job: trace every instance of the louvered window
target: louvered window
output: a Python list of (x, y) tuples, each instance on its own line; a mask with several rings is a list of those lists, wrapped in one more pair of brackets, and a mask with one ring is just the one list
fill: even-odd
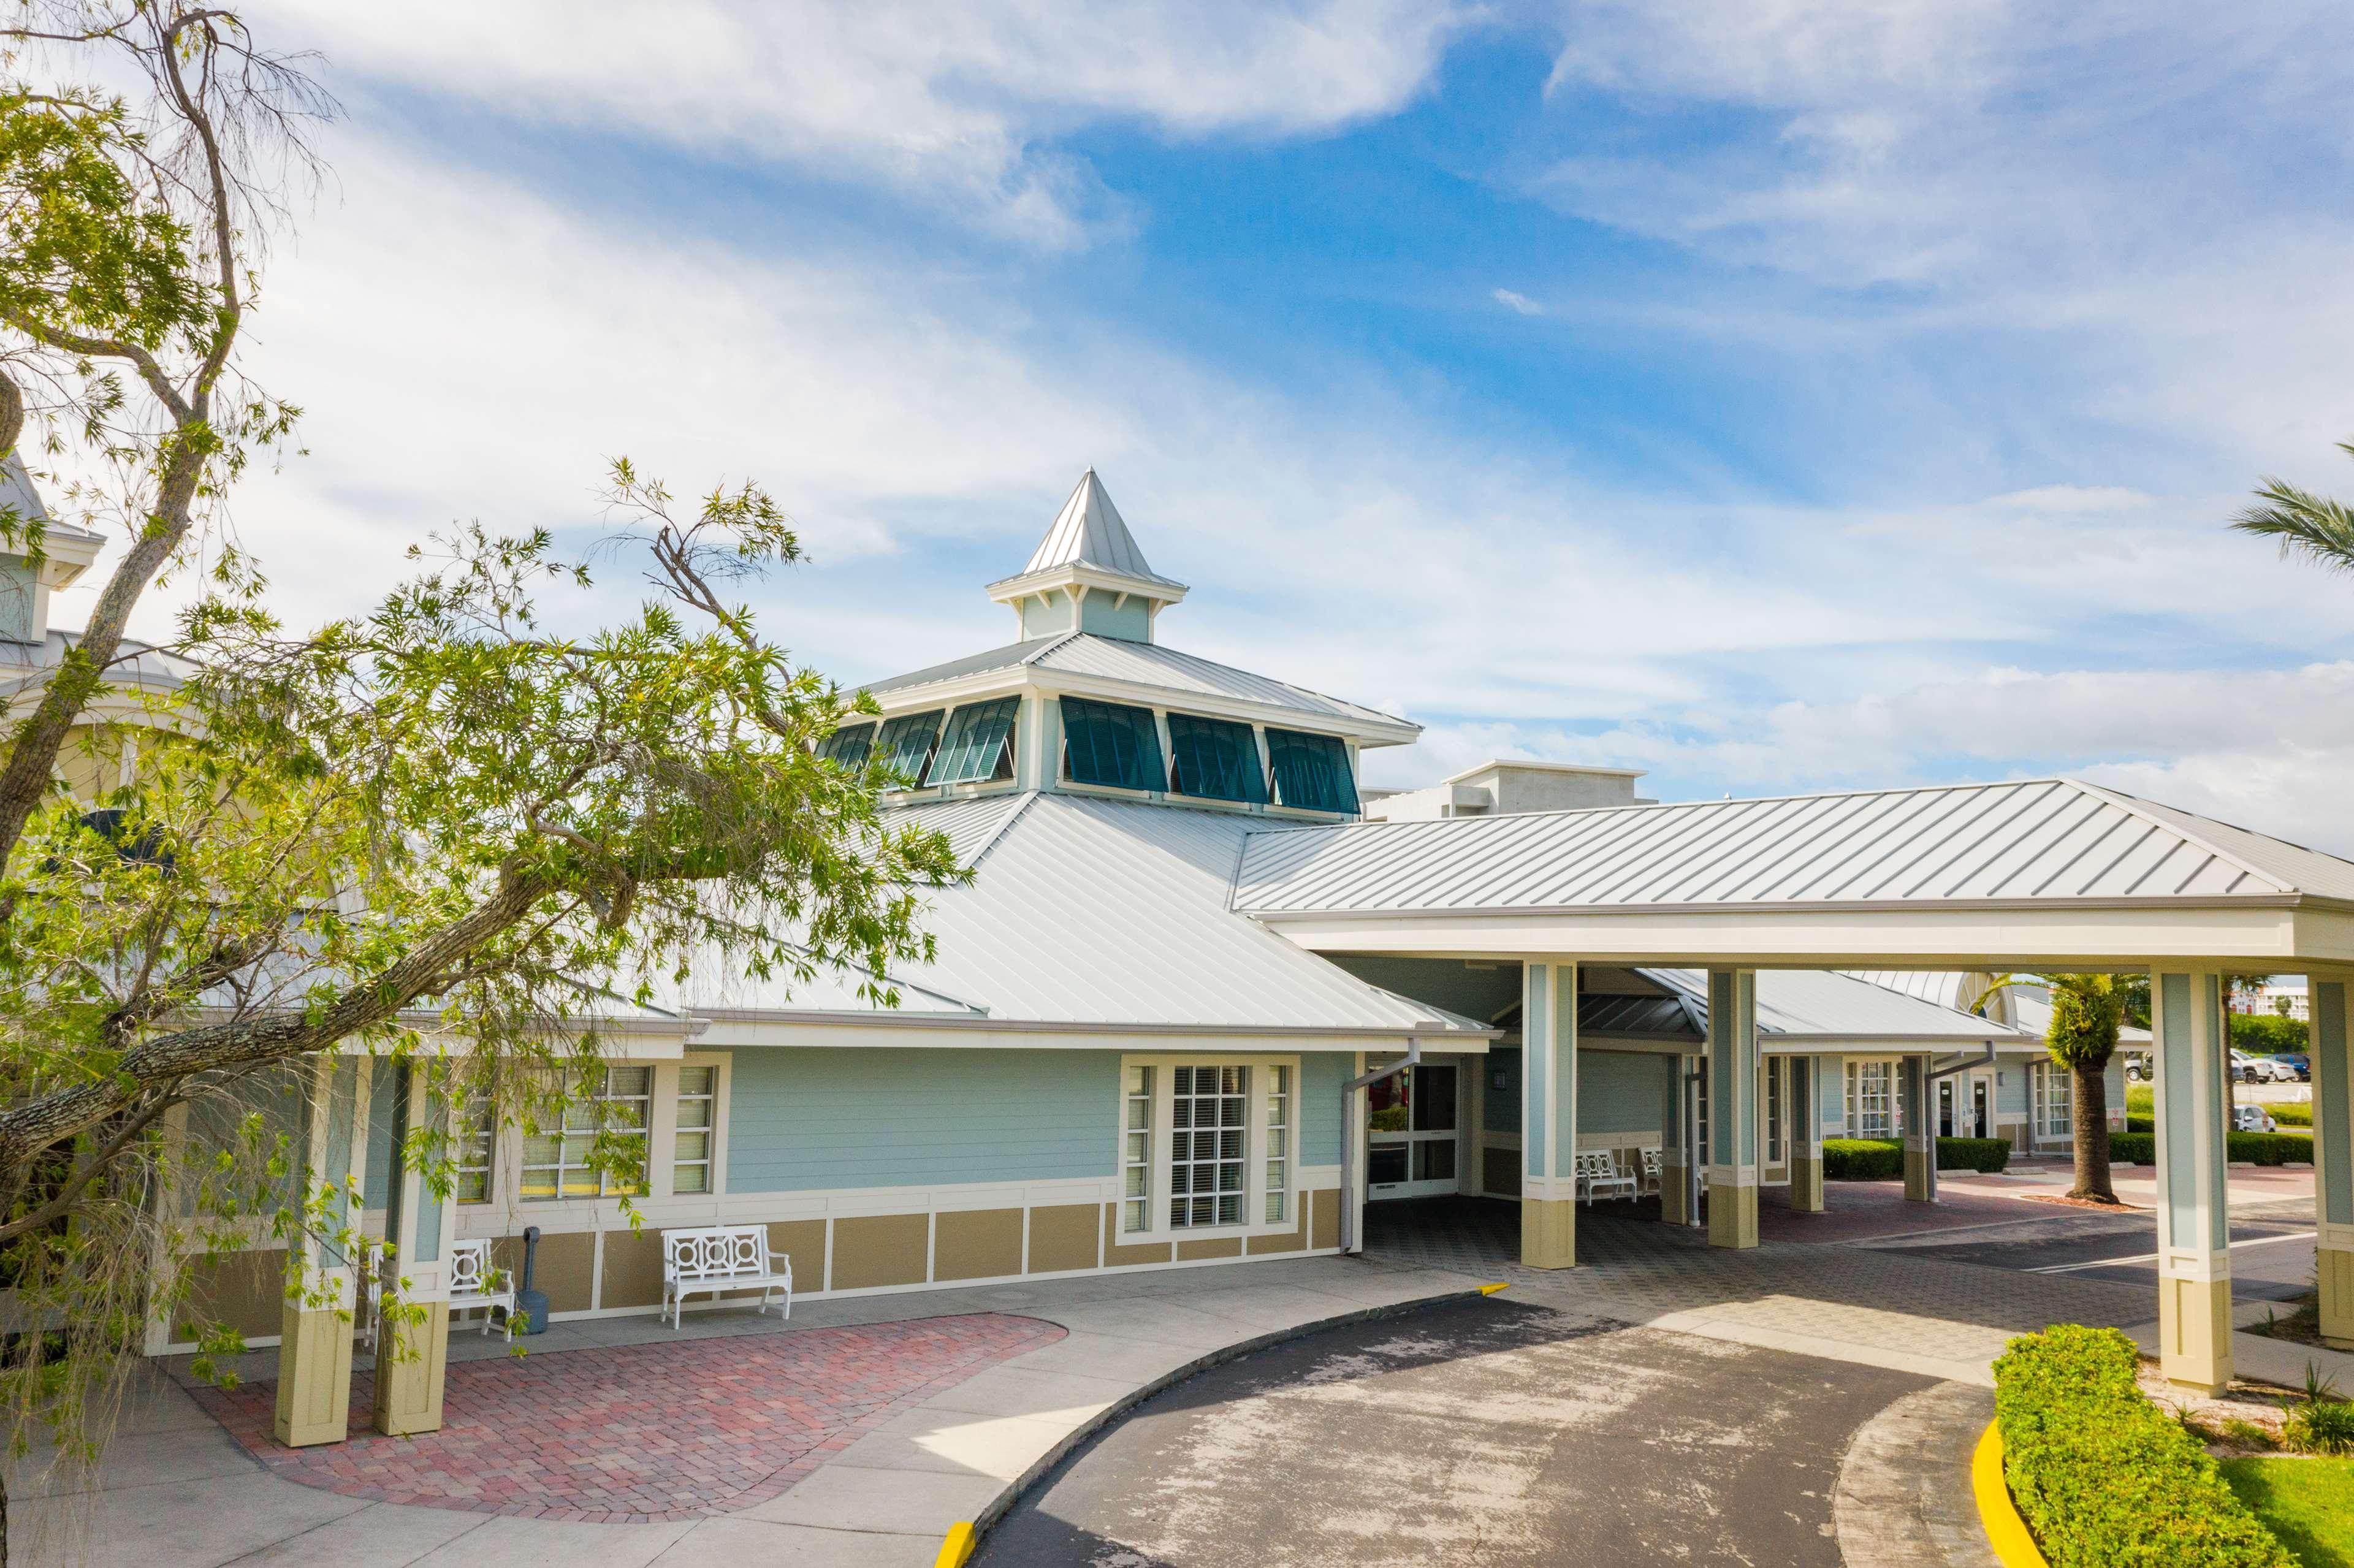
[(1130, 1065), (1126, 1072), (1123, 1223), (1124, 1231), (1140, 1234), (1149, 1227), (1150, 1216), (1154, 1069), (1148, 1065)]
[(1305, 810), (1354, 814), (1360, 809), (1345, 745), (1339, 737), (1268, 728), (1266, 736), (1278, 804)]
[(1249, 1069), (1244, 1066), (1178, 1066), (1172, 1072), (1170, 1224), (1175, 1229), (1240, 1224), (1244, 1221), (1247, 1167)]
[(847, 768), (856, 768), (864, 766), (873, 746), (876, 726), (871, 723), (844, 726), (838, 728), (819, 747), (819, 754)]
[(1254, 732), (1249, 725), (1172, 713), (1169, 717), (1172, 788), (1175, 792), (1201, 798), (1263, 804), (1267, 800), (1267, 782)]
[(1267, 1115), (1265, 1154), (1265, 1220), (1278, 1224), (1288, 1217), (1290, 1112), (1290, 1068), (1284, 1065), (1269, 1065), (1267, 1072)]
[(938, 752), (925, 782), (931, 785), (973, 782), (1011, 776), (1011, 736), (1019, 704), (1016, 697), (960, 706), (950, 715)]
[(923, 779), (938, 739), (945, 710), (933, 710), (893, 718), (884, 722), (877, 742), (879, 759), (905, 779), (907, 787), (914, 787)]
[(1148, 709), (1066, 697), (1059, 699), (1065, 733), (1065, 775), (1074, 782), (1152, 791), (1166, 790), (1167, 783), (1153, 713)]

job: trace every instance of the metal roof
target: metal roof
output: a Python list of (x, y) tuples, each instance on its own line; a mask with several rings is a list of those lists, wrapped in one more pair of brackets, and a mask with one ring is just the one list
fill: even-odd
[(2354, 863), (2073, 779), (2049, 780), (1261, 831), (1251, 835), (1236, 871), (1234, 907), (1255, 914), (1644, 909), (1785, 909), (1834, 906), (2041, 905), (2251, 899), (2354, 901)]
[(977, 874), (970, 885), (929, 893), (922, 926), (937, 938), (937, 961), (892, 972), (905, 993), (900, 1009), (885, 1012), (857, 995), (857, 978), (822, 977), (805, 985), (700, 973), (680, 1003), (701, 1015), (735, 1011), (785, 1016), (820, 1014), (931, 1022), (958, 1019), (1018, 1028), (1023, 1024), (1397, 1036), (1490, 1033), (1483, 1025), (1370, 984), (1225, 908), (1231, 871), (1251, 819), (1231, 813), (1034, 792), (910, 807), (889, 817), (942, 827)]
[(1415, 728), (1410, 722), (1377, 710), (1161, 646), (1078, 631), (1013, 644), (869, 684), (864, 689), (877, 696), (1021, 666), (1119, 681), (1177, 695), (1214, 696), (1293, 711), (1310, 716)]
[[(1759, 970), (1755, 996), (1759, 1033), (1813, 1039), (1850, 1038), (1864, 1042), (1988, 1040), (2033, 1043), (2022, 1032), (2004, 1024), (1831, 970)], [(1685, 1001), (1701, 1029), (1705, 1030), (1708, 1008), (1706, 970), (1646, 968), (1637, 972), (1675, 991)]]
[(1018, 577), (1063, 567), (1084, 566), (1143, 581), (1182, 589), (1184, 586), (1153, 572), (1091, 466), (1083, 475)]

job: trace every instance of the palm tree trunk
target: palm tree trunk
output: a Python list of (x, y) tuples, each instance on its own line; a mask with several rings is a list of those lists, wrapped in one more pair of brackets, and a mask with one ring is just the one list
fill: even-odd
[(2112, 1186), (2105, 1097), (2105, 1063), (2099, 1066), (2079, 1065), (2073, 1069), (2073, 1089), (2072, 1109), (2074, 1184), (2069, 1196), (2108, 1202), (2118, 1202)]

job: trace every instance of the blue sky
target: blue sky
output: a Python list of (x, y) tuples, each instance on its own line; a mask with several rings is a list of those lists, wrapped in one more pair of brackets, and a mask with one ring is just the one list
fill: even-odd
[(273, 268), (261, 317), (268, 384), (307, 407), (309, 452), (239, 501), (239, 522), (295, 613), (351, 608), (396, 569), (399, 546), (457, 517), (585, 529), (600, 459), (625, 452), (684, 490), (757, 477), (801, 523), (814, 565), (763, 590), (767, 624), (803, 658), (854, 681), (1005, 641), (1010, 618), (978, 586), (1017, 567), (1082, 468), (1096, 464), (1156, 567), (1195, 589), (1161, 624), (1171, 643), (1408, 714), (1426, 740), (1368, 765), (1374, 782), (1416, 783), (1496, 753), (1642, 766), (1663, 798), (2074, 771), (2296, 838), (2354, 849), (2354, 583), (2287, 565), (2221, 528), (2261, 471), (2353, 493), (2354, 310), (2345, 291), (2354, 17), (2345, 7), (1691, 0), (1553, 6), (1338, 0), (1269, 5), (637, 5), (262, 6), (256, 21), (319, 49), (351, 116), (327, 140), (338, 181)]

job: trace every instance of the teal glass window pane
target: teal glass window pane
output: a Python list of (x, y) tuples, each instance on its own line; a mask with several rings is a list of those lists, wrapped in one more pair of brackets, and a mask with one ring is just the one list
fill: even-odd
[(1268, 728), (1266, 737), (1279, 804), (1311, 810), (1353, 813), (1360, 809), (1344, 742), (1338, 737)]
[(1249, 725), (1172, 713), (1169, 717), (1172, 789), (1176, 792), (1202, 798), (1263, 804), (1267, 800), (1267, 782), (1254, 734)]
[(1076, 782), (1160, 792), (1168, 787), (1154, 718), (1150, 709), (1066, 697), (1059, 699), (1064, 726), (1067, 778)]
[(864, 766), (873, 746), (876, 726), (871, 723), (840, 726), (819, 747), (819, 754), (847, 768), (856, 768)]
[(935, 785), (986, 780), (995, 776), (1007, 752), (1007, 744), (1019, 705), (1019, 698), (1009, 698), (957, 707), (952, 713), (926, 782)]
[(890, 719), (883, 724), (876, 744), (876, 758), (913, 786), (923, 779), (940, 729), (945, 710), (933, 710)]

